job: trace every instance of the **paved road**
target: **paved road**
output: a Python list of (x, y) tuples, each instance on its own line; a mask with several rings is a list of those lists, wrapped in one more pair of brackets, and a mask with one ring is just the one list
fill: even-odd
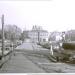
[(46, 57), (49, 53), (49, 50), (45, 49), (40, 46), (39, 46), (34, 43), (30, 43), (26, 42), (27, 43), (24, 43), (16, 48), (14, 52), (15, 52), (15, 56), (13, 55), (12, 54), (11, 60), (10, 60), (5, 64), (3, 66), (0, 71), (2, 73), (7, 73), (5, 72), (10, 73), (17, 73), (15, 72), (20, 73), (64, 73), (62, 72), (67, 73), (75, 73), (75, 65), (70, 65), (63, 63), (59, 63), (61, 62), (57, 63), (52, 62)]
[(16, 48), (18, 50), (39, 50), (37, 51), (42, 50), (49, 50), (44, 48), (43, 48), (35, 43), (26, 42)]
[[(11, 58), (11, 60), (10, 60), (4, 64), (2, 68), (0, 70), (1, 73), (45, 73), (46, 71), (41, 68), (34, 63), (25, 56), (22, 51), (27, 51), (27, 49), (30, 53), (31, 54), (30, 50), (31, 51), (35, 52), (34, 51), (34, 48), (38, 49), (37, 48), (36, 46), (38, 46), (32, 43), (23, 43), (23, 44), (17, 47), (14, 52)], [(19, 49), (20, 51), (21, 52), (18, 51)], [(39, 45), (38, 47), (40, 47)], [(34, 46), (34, 47), (33, 48), (33, 46)]]
[(33, 50), (32, 44), (30, 43), (23, 43), (23, 44), (17, 47), (16, 49), (19, 50)]
[(44, 70), (40, 68), (36, 65), (33, 63), (31, 63), (33, 62), (29, 60), (21, 53), (16, 53), (14, 57), (14, 54), (11, 59), (11, 60), (8, 61), (8, 62), (4, 64), (0, 71), (0, 73), (45, 73), (45, 71)]
[[(59, 62), (57, 63), (51, 62), (47, 57), (49, 54), (49, 50), (41, 47), (42, 46), (39, 46), (35, 43), (29, 43), (33, 48), (34, 51), (28, 51), (28, 52), (27, 56), (26, 53), (24, 53), (26, 57), (38, 66), (39, 66), (43, 69), (48, 73), (75, 73), (75, 65), (73, 64), (67, 64)], [(25, 42), (24, 44), (26, 44)], [(25, 50), (26, 50), (26, 49), (25, 48)], [(42, 56), (43, 55), (45, 56)]]

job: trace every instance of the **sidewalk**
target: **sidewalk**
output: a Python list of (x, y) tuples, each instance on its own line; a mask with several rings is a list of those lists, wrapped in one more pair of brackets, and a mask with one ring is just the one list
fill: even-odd
[(45, 73), (45, 71), (44, 70), (40, 68), (29, 60), (22, 54), (21, 53), (17, 53), (14, 57), (14, 54), (11, 59), (6, 63), (5, 63), (1, 69), (0, 68), (0, 73)]

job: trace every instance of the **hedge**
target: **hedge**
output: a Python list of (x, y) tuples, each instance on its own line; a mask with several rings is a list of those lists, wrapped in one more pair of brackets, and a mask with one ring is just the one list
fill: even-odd
[(75, 48), (75, 44), (73, 43), (63, 43), (62, 47), (65, 49), (69, 49), (74, 50)]

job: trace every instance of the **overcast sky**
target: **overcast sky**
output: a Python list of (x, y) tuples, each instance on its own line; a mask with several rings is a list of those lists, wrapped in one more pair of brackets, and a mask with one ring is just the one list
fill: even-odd
[[(25, 1), (21, 0), (23, 1), (0, 1), (0, 18), (3, 13), (5, 16), (5, 24), (14, 24), (21, 28), (22, 30), (27, 29), (28, 31), (28, 29), (30, 30), (31, 29), (33, 25), (38, 25), (44, 27), (42, 28), (49, 31), (49, 32), (57, 30), (60, 31), (72, 29), (75, 29), (75, 0), (52, 0), (48, 1), (50, 0), (46, 1), (45, 0), (43, 1), (44, 0), (40, 1), (36, 0), (37, 1)], [(1, 21), (0, 23), (0, 28), (1, 26)]]

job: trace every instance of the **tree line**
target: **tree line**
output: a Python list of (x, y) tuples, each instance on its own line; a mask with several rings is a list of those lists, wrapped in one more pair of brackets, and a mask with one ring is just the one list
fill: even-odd
[[(21, 34), (22, 34), (22, 30), (18, 27), (15, 25), (5, 25), (4, 30), (4, 37), (5, 39), (13, 41), (17, 40), (21, 40), (22, 39)], [(2, 29), (0, 29), (0, 39), (2, 39)]]

